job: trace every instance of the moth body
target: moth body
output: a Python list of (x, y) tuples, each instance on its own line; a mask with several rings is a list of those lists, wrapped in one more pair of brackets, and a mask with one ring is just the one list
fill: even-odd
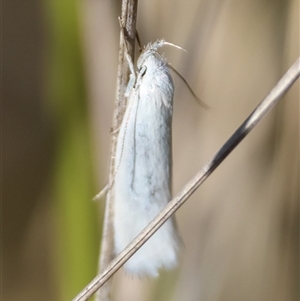
[[(157, 48), (163, 45), (164, 41), (159, 41), (151, 45), (148, 45), (140, 56), (137, 63), (138, 71), (134, 87), (129, 91), (128, 104), (118, 135), (115, 162), (116, 173), (114, 187), (114, 217), (113, 221), (115, 253), (119, 253), (143, 230), (166, 205), (171, 198), (172, 162), (172, 118), (174, 86), (167, 63), (164, 58), (157, 53)], [(176, 266), (179, 246), (179, 241), (174, 218), (170, 218), (125, 264), (125, 271), (140, 276), (157, 276), (160, 268), (169, 269)]]

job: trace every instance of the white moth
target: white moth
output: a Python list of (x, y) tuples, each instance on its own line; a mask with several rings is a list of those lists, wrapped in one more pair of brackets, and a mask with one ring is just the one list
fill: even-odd
[[(127, 57), (132, 74), (127, 88), (128, 103), (118, 136), (115, 160), (116, 164), (114, 184), (114, 215), (113, 220), (115, 253), (119, 254), (154, 218), (166, 205), (171, 198), (172, 164), (172, 118), (174, 86), (167, 62), (156, 50), (165, 45), (174, 45), (163, 40), (158, 41), (145, 47), (137, 62), (137, 76), (135, 76), (132, 63)], [(140, 276), (157, 276), (159, 268), (170, 269), (177, 265), (180, 240), (177, 232), (174, 218), (170, 218), (125, 264), (125, 271)]]

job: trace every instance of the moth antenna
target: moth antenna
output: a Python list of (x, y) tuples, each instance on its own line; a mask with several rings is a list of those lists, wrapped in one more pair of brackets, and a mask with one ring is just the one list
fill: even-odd
[[(205, 109), (209, 109), (210, 107), (200, 99), (199, 98), (192, 89), (188, 83), (182, 75), (173, 67), (168, 63), (168, 65), (183, 81), (184, 82), (191, 93), (201, 106), (205, 108)], [(187, 52), (187, 50), (175, 44), (162, 40), (161, 42), (165, 45), (168, 45), (177, 48), (186, 52)]]
[[(185, 79), (171, 64), (167, 63), (167, 64), (182, 80), (186, 85), (188, 89), (200, 105), (206, 109), (210, 109), (210, 107), (198, 97)], [(159, 40), (161, 41), (157, 41), (157, 44), (162, 44), (155, 47), (162, 47), (164, 44), (169, 45), (184, 51), (187, 52), (185, 49), (177, 45), (172, 43), (166, 42), (163, 40)], [(157, 52), (157, 56), (158, 55), (163, 59), (165, 58)]]
[(111, 181), (93, 198), (93, 200), (97, 200), (101, 198), (105, 195), (106, 195), (109, 190), (111, 189), (114, 184), (116, 176), (118, 172), (122, 159), (125, 141), (126, 134), (128, 125), (129, 118), (131, 114), (132, 106), (133, 108), (133, 103), (129, 104), (129, 110), (125, 125), (124, 132), (124, 134), (122, 138), (122, 146), (119, 160), (117, 164), (116, 168)]
[(136, 39), (139, 46), (139, 52), (142, 52), (143, 48), (141, 44), (140, 38), (137, 29), (136, 32)]
[(182, 80), (186, 85), (188, 89), (200, 105), (206, 109), (210, 109), (210, 107), (197, 96), (190, 86), (186, 80), (172, 65), (168, 64), (168, 65)]
[[(102, 198), (112, 187), (114, 183), (121, 161), (124, 147), (124, 143), (126, 134), (128, 121), (131, 113), (132, 105), (129, 109), (129, 113), (125, 126), (121, 152), (120, 159), (118, 163), (112, 178), (111, 182), (106, 185), (93, 199), (93, 200), (97, 200)], [(131, 60), (130, 56), (128, 54), (128, 47), (127, 49), (125, 30), (120, 17), (118, 17), (121, 33), (122, 36), (124, 41), (125, 51), (125, 56), (127, 60), (131, 73), (134, 77), (133, 81), (135, 82), (135, 75), (133, 63)]]
[(177, 48), (186, 52), (188, 51), (183, 48), (175, 44), (168, 42), (167, 42), (163, 40), (163, 44), (166, 45), (167, 45)]

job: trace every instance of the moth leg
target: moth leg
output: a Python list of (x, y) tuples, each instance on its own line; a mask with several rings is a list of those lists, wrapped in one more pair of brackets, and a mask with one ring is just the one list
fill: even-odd
[(111, 187), (110, 188), (109, 184), (106, 184), (104, 188), (95, 196), (93, 197), (93, 201), (99, 200), (100, 199), (107, 194), (107, 193)]
[(127, 60), (129, 67), (131, 73), (130, 74), (129, 80), (127, 85), (125, 93), (125, 97), (127, 97), (131, 94), (130, 93), (134, 87), (134, 86), (136, 82), (136, 77), (133, 63), (130, 56), (129, 55), (127, 51), (127, 49), (125, 46), (125, 56)]
[(110, 133), (112, 135), (116, 135), (120, 130), (121, 126), (120, 126), (115, 129), (111, 128)]
[(120, 17), (119, 16), (119, 21), (121, 33), (124, 43), (124, 52), (130, 71), (130, 75), (129, 79), (125, 93), (125, 97), (128, 97), (135, 84), (136, 80), (136, 78), (133, 61), (132, 60), (129, 54), (128, 47), (127, 49), (126, 39), (125, 30)]

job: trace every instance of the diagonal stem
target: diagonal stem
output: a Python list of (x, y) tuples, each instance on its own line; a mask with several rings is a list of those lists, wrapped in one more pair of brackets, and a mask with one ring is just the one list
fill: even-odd
[(249, 116), (220, 149), (200, 170), (193, 179), (189, 181), (180, 193), (174, 198), (168, 204), (152, 222), (125, 248), (108, 266), (102, 273), (94, 278), (72, 301), (85, 301), (95, 293), (100, 287), (104, 285), (121, 266), (148, 240), (163, 224), (168, 218), (178, 210), (195, 191), (247, 135), (264, 116), (267, 112), (271, 110), (275, 105), (291, 87), (300, 75), (300, 56), (286, 73), (264, 99), (260, 103)]

